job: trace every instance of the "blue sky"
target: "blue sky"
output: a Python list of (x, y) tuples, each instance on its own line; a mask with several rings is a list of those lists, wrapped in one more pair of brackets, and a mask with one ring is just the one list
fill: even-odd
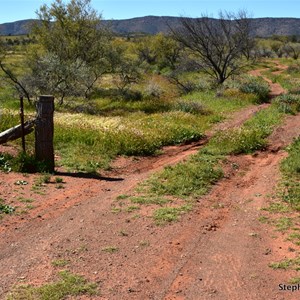
[[(263, 17), (300, 17), (300, 0), (264, 0), (266, 1), (255, 0), (166, 0), (92, 0), (92, 7), (96, 9), (106, 19), (123, 19), (149, 15), (164, 16), (179, 16), (181, 15), (193, 17), (197, 17), (203, 14), (207, 14), (211, 16), (217, 16), (219, 10), (236, 11), (240, 9), (246, 9), (254, 18)], [(3, 23), (36, 17), (35, 13), (43, 3), (51, 4), (54, 0), (0, 0), (0, 24)]]

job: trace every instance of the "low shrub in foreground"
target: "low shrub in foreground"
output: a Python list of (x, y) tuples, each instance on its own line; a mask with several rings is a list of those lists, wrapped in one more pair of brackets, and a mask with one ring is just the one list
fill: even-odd
[(270, 89), (268, 83), (263, 80), (256, 77), (248, 77), (248, 79), (241, 83), (240, 87), (239, 88), (241, 92), (245, 93), (254, 94), (258, 96), (257, 102), (261, 103), (268, 102), (269, 100), (269, 95)]
[(274, 102), (277, 106), (279, 110), (280, 111), (284, 113), (295, 114), (297, 114), (300, 110), (300, 95), (290, 94), (284, 94), (277, 97)]

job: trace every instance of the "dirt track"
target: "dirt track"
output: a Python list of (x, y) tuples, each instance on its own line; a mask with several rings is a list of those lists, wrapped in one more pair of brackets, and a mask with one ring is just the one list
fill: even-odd
[[(137, 218), (126, 212), (115, 214), (111, 211), (116, 197), (121, 194), (127, 194), (141, 181), (147, 178), (151, 173), (161, 169), (166, 165), (175, 163), (196, 152), (203, 142), (175, 147), (168, 147), (161, 156), (128, 160), (123, 158), (116, 161), (113, 170), (99, 178), (84, 178), (60, 175), (66, 183), (63, 190), (47, 187), (45, 195), (36, 195), (36, 208), (30, 210), (26, 215), (9, 217), (0, 221), (0, 299), (16, 283), (28, 283), (39, 284), (51, 281), (59, 269), (51, 264), (54, 260), (63, 259), (69, 262), (66, 268), (91, 280), (99, 283), (100, 295), (93, 297), (79, 297), (75, 299), (204, 299), (250, 299), (300, 299), (300, 291), (295, 293), (279, 291), (278, 285), (285, 282), (296, 273), (289, 271), (275, 271), (268, 267), (268, 263), (282, 259), (291, 254), (288, 250), (292, 245), (278, 236), (274, 240), (272, 227), (259, 222), (260, 208), (265, 206), (279, 178), (278, 164), (286, 154), (282, 149), (300, 134), (300, 115), (288, 117), (283, 125), (270, 136), (268, 150), (251, 156), (247, 155), (230, 157), (225, 167), (226, 175), (214, 188), (210, 194), (200, 199), (194, 211), (183, 216), (180, 222), (163, 227), (156, 226), (146, 213)], [(20, 174), (0, 174), (1, 186), (0, 197), (13, 197), (22, 191), (24, 197), (33, 197), (29, 187), (35, 178), (26, 177), (29, 186), (15, 187), (13, 183), (20, 179)], [(222, 125), (222, 128), (239, 126), (249, 117), (264, 106), (247, 108)], [(106, 247), (114, 247), (119, 250), (111, 254), (101, 250)]]

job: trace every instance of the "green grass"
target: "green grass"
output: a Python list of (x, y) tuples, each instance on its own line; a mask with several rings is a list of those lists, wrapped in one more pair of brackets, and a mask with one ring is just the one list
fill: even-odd
[(198, 102), (204, 106), (215, 115), (225, 115), (231, 113), (247, 106), (255, 102), (255, 96), (253, 95), (237, 92), (236, 91), (232, 93), (229, 91), (221, 92), (221, 96), (214, 90), (207, 90), (209, 91), (196, 92), (185, 96), (182, 98), (189, 101)]
[(0, 200), (0, 215), (3, 214), (11, 214), (15, 211), (15, 207), (12, 206), (4, 203), (4, 202), (1, 198)]
[(107, 246), (103, 248), (102, 247), (101, 251), (106, 252), (111, 254), (119, 251), (119, 248), (114, 246)]
[(280, 188), (280, 195), (283, 201), (290, 205), (290, 207), (298, 211), (300, 210), (300, 138), (298, 138), (287, 150), (289, 154), (287, 158), (282, 161), (281, 166), (282, 178), (282, 182)]
[(239, 128), (235, 128), (219, 132), (211, 139), (206, 147), (201, 152), (214, 155), (223, 155), (234, 154), (251, 153), (257, 150), (261, 150), (267, 146), (267, 142), (266, 138), (270, 135), (276, 125), (277, 125), (283, 120), (283, 114), (278, 111), (276, 107), (272, 105), (268, 108), (260, 111), (247, 121)]
[(291, 146), (287, 148), (288, 154), (288, 158), (287, 158), (282, 162), (281, 167), (281, 171), (285, 174), (289, 176), (293, 176), (297, 177), (300, 176), (300, 138), (297, 138)]
[(70, 296), (89, 295), (95, 295), (97, 290), (97, 285), (93, 283), (89, 283), (81, 276), (72, 274), (67, 271), (63, 271), (59, 273), (59, 280), (53, 283), (46, 284), (41, 286), (37, 287), (30, 285), (18, 286), (7, 296), (6, 300), (61, 300), (65, 299)]
[(164, 225), (167, 223), (178, 221), (179, 217), (183, 214), (190, 211), (192, 208), (192, 206), (190, 205), (184, 205), (180, 207), (165, 207), (156, 209), (153, 214), (153, 218), (157, 225)]
[(292, 218), (285, 217), (281, 217), (276, 221), (275, 225), (278, 231), (285, 231), (289, 229), (293, 226), (293, 223)]
[(169, 195), (183, 197), (190, 197), (188, 196), (196, 197), (201, 196), (207, 193), (213, 184), (223, 177), (223, 172), (218, 163), (221, 158), (209, 155), (202, 155), (198, 154), (193, 156), (188, 160), (184, 162), (181, 162), (173, 166), (168, 166), (161, 172), (152, 176), (146, 183), (148, 186), (150, 192), (158, 195)]
[(300, 257), (298, 257), (294, 259), (286, 259), (279, 262), (275, 262), (270, 264), (269, 266), (274, 269), (282, 269), (286, 270), (289, 269), (293, 269), (299, 271), (300, 269)]
[(131, 196), (130, 201), (135, 204), (146, 205), (150, 205), (152, 204), (157, 205), (161, 205), (165, 204), (169, 202), (170, 201), (162, 197), (158, 197), (149, 195), (150, 196), (146, 195), (148, 196), (140, 196), (132, 197)]
[(136, 211), (140, 209), (140, 207), (138, 206), (130, 205), (132, 206), (128, 206), (126, 209), (126, 213), (127, 211), (128, 213)]
[(289, 281), (290, 284), (299, 284), (300, 282), (300, 277), (292, 277)]
[(52, 261), (52, 266), (57, 267), (64, 267), (68, 265), (69, 265), (69, 261), (64, 259), (60, 259)]
[(90, 172), (94, 171), (100, 167), (107, 167), (110, 160), (119, 155), (153, 155), (162, 147), (166, 145), (172, 145), (194, 140), (202, 139), (204, 130), (207, 126), (205, 120), (192, 114), (181, 112), (170, 112), (166, 113), (147, 115), (139, 113), (126, 118), (106, 118), (78, 116), (70, 116), (69, 120), (62, 115), (58, 117), (55, 132), (55, 143), (57, 152), (62, 156), (62, 164), (78, 170), (86, 170)]
[(300, 244), (300, 234), (296, 232), (293, 233), (292, 233), (288, 236), (287, 240), (291, 241), (295, 244), (299, 246)]
[(290, 211), (290, 207), (288, 207), (285, 203), (279, 202), (272, 202), (274, 203), (269, 203), (271, 204), (267, 207), (261, 209), (272, 213), (283, 213), (288, 212)]
[[(300, 245), (300, 235), (297, 231), (299, 230), (298, 226), (298, 218), (291, 215), (294, 211), (300, 211), (300, 157), (299, 153), (300, 147), (300, 140), (299, 138), (287, 148), (288, 153), (288, 157), (282, 161), (280, 167), (282, 175), (281, 181), (278, 187), (278, 191), (277, 196), (283, 201), (271, 204), (269, 210), (276, 213), (289, 213), (288, 216), (282, 215), (273, 221), (277, 230), (287, 232), (288, 234), (287, 240), (291, 241), (296, 245)], [(283, 270), (292, 269), (300, 272), (300, 256), (292, 259), (288, 259), (270, 264), (273, 269), (285, 269)], [(298, 282), (299, 277), (291, 278), (291, 282)], [(294, 229), (294, 233), (290, 231)]]

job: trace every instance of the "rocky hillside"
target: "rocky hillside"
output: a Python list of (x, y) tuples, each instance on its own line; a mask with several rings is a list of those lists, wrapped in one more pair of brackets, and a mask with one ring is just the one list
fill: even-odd
[[(155, 34), (161, 32), (165, 33), (168, 32), (168, 24), (173, 27), (178, 26), (180, 17), (165, 17), (147, 16), (145, 17), (141, 17), (123, 20), (105, 20), (104, 23), (109, 25), (113, 31), (119, 34), (138, 33)], [(253, 24), (253, 35), (264, 37), (275, 35), (300, 35), (300, 18), (255, 18), (251, 19)], [(0, 35), (14, 35), (27, 34), (29, 31), (30, 25), (34, 20), (23, 20), (9, 23), (0, 24)]]

